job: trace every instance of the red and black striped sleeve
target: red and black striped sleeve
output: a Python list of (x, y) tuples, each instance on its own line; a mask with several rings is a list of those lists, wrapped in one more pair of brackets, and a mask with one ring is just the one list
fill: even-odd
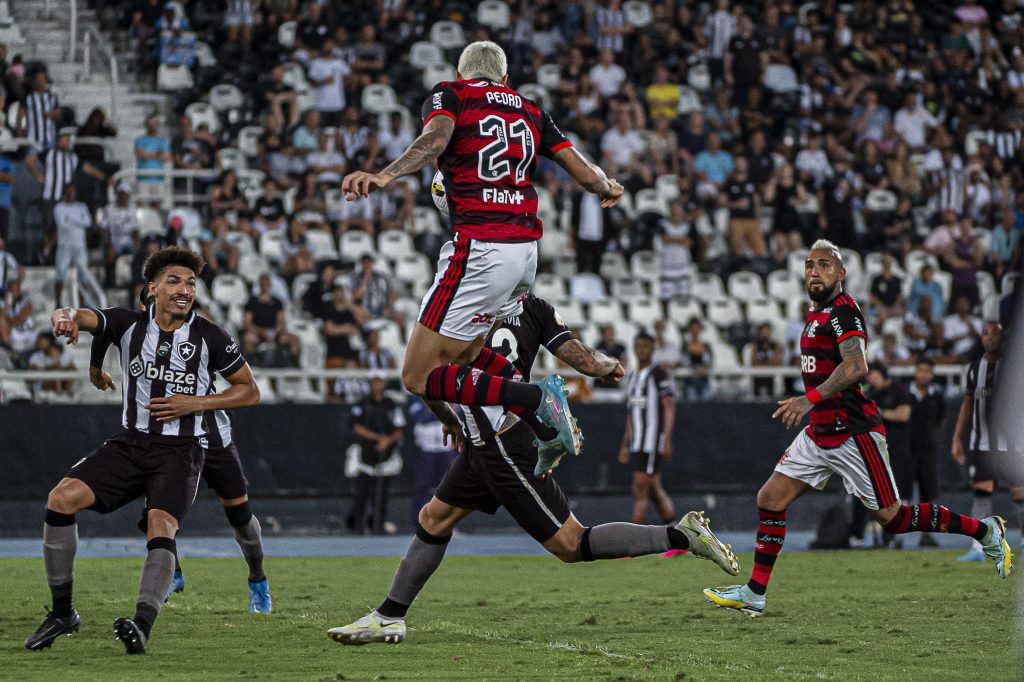
[(437, 115), (447, 115), (455, 121), (461, 108), (460, 99), (454, 89), (449, 82), (441, 82), (435, 86), (422, 105), (421, 114), (424, 126), (432, 118)]
[(856, 336), (863, 338), (867, 342), (866, 328), (862, 314), (856, 305), (835, 305), (829, 317), (829, 326), (837, 343), (841, 343), (847, 339)]
[(540, 132), (540, 153), (544, 156), (550, 157), (561, 150), (573, 146), (571, 141), (566, 137), (553, 121), (551, 117), (547, 112), (541, 111)]

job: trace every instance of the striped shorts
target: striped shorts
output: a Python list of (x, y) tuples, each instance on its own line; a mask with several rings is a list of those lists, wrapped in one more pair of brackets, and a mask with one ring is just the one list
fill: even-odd
[(869, 432), (853, 435), (836, 448), (823, 448), (816, 444), (805, 429), (797, 436), (778, 462), (775, 471), (790, 478), (804, 482), (817, 489), (823, 489), (833, 473), (842, 477), (847, 493), (857, 496), (868, 509), (877, 510), (900, 501), (896, 483), (890, 466), (885, 435)]
[(495, 321), (520, 314), (522, 310), (522, 301), (529, 292), (535, 280), (537, 266), (538, 250), (536, 241), (514, 243), (481, 241), (457, 234), (454, 240), (446, 243), (441, 249), (434, 283), (425, 295), (421, 305), (418, 320), (422, 324), (446, 337), (467, 341), (486, 335)]

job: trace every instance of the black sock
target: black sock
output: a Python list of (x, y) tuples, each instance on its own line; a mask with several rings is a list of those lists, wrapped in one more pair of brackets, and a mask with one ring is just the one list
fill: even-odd
[(558, 430), (547, 425), (538, 417), (534, 411), (528, 411), (523, 414), (524, 419), (532, 429), (538, 438), (543, 441), (548, 441), (553, 440), (558, 437)]
[(684, 550), (688, 549), (690, 545), (687, 536), (681, 531), (674, 527), (671, 526), (667, 528), (668, 538), (672, 549)]
[(402, 604), (387, 597), (377, 610), (377, 613), (386, 618), (392, 619), (405, 618), (410, 605)]
[(179, 560), (177, 556), (175, 556), (175, 573), (181, 573), (182, 569)]
[(136, 612), (133, 620), (143, 632), (148, 640), (150, 632), (154, 622), (158, 614), (158, 610), (148, 604), (138, 603), (136, 608)]
[(61, 617), (70, 615), (72, 608), (72, 581), (50, 587), (52, 596), (52, 612), (56, 615)]

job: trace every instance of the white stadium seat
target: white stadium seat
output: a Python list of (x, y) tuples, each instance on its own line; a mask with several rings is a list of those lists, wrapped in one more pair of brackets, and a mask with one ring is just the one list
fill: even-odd
[(478, 5), (476, 19), (478, 24), (488, 27), (495, 30), (501, 30), (509, 28), (511, 19), (511, 13), (508, 4), (500, 0), (485, 0)]
[(281, 47), (291, 49), (294, 45), (297, 33), (297, 21), (288, 21), (282, 23), (278, 29), (277, 40)]
[(1013, 293), (1014, 290), (1019, 281), (1020, 275), (1017, 273), (1011, 273), (1004, 274), (1001, 283), (1000, 291), (1003, 296)]
[(663, 315), (660, 303), (654, 299), (649, 298), (645, 299), (638, 299), (629, 301), (627, 305), (628, 319), (649, 331), (651, 330), (655, 321), (663, 318)]
[(666, 205), (678, 198), (680, 194), (679, 183), (679, 176), (672, 174), (667, 174), (656, 177), (655, 186), (659, 199)]
[(746, 315), (747, 321), (751, 324), (756, 324), (767, 323), (772, 324), (779, 318), (781, 313), (777, 302), (766, 298), (757, 298), (746, 301)]
[(378, 250), (383, 256), (394, 260), (406, 255), (411, 255), (417, 253), (411, 237), (408, 233), (402, 230), (387, 230), (379, 233), (377, 239)]
[(179, 65), (162, 64), (158, 67), (157, 76), (157, 89), (163, 92), (174, 91), (192, 88), (194, 84), (193, 78), (191, 72), (187, 66)]
[(411, 46), (409, 53), (409, 60), (413, 66), (422, 70), (433, 64), (442, 64), (446, 61), (443, 51), (440, 46), (429, 41), (418, 41)]
[(656, 281), (660, 278), (661, 262), (660, 257), (652, 251), (646, 250), (642, 250), (634, 253), (631, 258), (631, 273), (634, 278), (642, 279), (650, 281)]
[(398, 259), (395, 267), (394, 274), (397, 279), (410, 285), (415, 288), (421, 287), (420, 291), (426, 291), (435, 274), (427, 257), (421, 254), (410, 254)]
[(566, 325), (574, 329), (579, 328), (586, 324), (586, 316), (582, 306), (578, 301), (568, 298), (549, 300), (549, 301), (562, 318)]
[(139, 225), (139, 234), (140, 238), (155, 237), (163, 236), (167, 230), (161, 213), (156, 209), (145, 207), (140, 207), (136, 209), (136, 219)]
[(239, 257), (237, 271), (242, 277), (251, 284), (257, 281), (259, 276), (271, 269), (267, 261), (262, 255), (255, 253), (248, 253)]
[(624, 320), (621, 306), (618, 302), (607, 298), (603, 298), (592, 301), (589, 305), (588, 312), (588, 319), (592, 322), (599, 324), (613, 324)]
[(552, 273), (539, 273), (537, 276), (532, 288), (532, 292), (538, 297), (550, 302), (557, 299), (561, 299), (566, 297), (568, 293), (567, 288), (563, 279), (557, 275)]
[(758, 274), (747, 271), (734, 272), (729, 278), (728, 283), (728, 292), (731, 297), (743, 300), (747, 300), (764, 297), (764, 287), (761, 278)]
[(550, 107), (551, 103), (550, 95), (545, 87), (536, 83), (525, 83), (515, 89), (524, 97), (532, 101), (540, 107), (545, 108)]
[(626, 15), (627, 21), (635, 27), (642, 28), (649, 26), (653, 20), (653, 13), (649, 3), (638, 0), (629, 0), (622, 5)]
[(263, 128), (259, 126), (245, 126), (239, 132), (236, 141), (237, 148), (248, 158), (253, 158), (259, 156), (259, 139), (263, 132)]
[(668, 202), (663, 199), (659, 194), (657, 189), (651, 188), (645, 188), (638, 191), (635, 196), (635, 210), (638, 215), (649, 213), (653, 213), (662, 216), (666, 216), (668, 212)]
[(668, 319), (674, 324), (684, 328), (688, 324), (691, 319), (696, 318), (700, 320), (706, 319), (704, 313), (699, 302), (694, 299), (677, 299), (670, 300), (668, 307)]
[(561, 67), (557, 64), (544, 64), (537, 69), (537, 83), (549, 91), (556, 90), (561, 86)]
[(604, 283), (600, 276), (592, 273), (580, 273), (573, 276), (570, 282), (570, 296), (574, 299), (583, 304), (587, 304), (593, 301), (604, 298), (606, 294)]
[(769, 296), (784, 303), (795, 297), (803, 297), (805, 290), (804, 282), (803, 278), (787, 270), (776, 270), (768, 274), (768, 285), (767, 289)]
[(222, 170), (231, 169), (240, 170), (248, 168), (248, 161), (245, 154), (236, 148), (223, 148), (217, 151), (217, 167)]
[(214, 108), (209, 103), (203, 102), (194, 102), (186, 107), (185, 114), (189, 118), (194, 130), (204, 123), (209, 126), (210, 132), (216, 134), (221, 129), (221, 122), (219, 116)]
[(225, 112), (234, 109), (239, 109), (244, 106), (245, 100), (242, 91), (236, 86), (232, 84), (222, 83), (212, 87), (208, 95), (211, 106), (218, 112)]
[(324, 260), (337, 259), (339, 255), (336, 248), (332, 235), (322, 230), (315, 229), (306, 231), (306, 239), (309, 250), (315, 261)]
[(213, 281), (212, 290), (212, 296), (215, 301), (225, 306), (243, 306), (249, 301), (249, 288), (244, 279), (239, 275), (224, 273), (216, 276)]
[(630, 273), (623, 254), (616, 252), (606, 252), (602, 254), (600, 269), (600, 276), (606, 280), (615, 280), (628, 277)]
[(611, 286), (611, 295), (617, 299), (626, 302), (633, 301), (639, 299), (646, 299), (651, 297), (651, 292), (648, 282), (630, 277), (613, 280)]
[(694, 278), (693, 287), (693, 295), (700, 301), (706, 303), (714, 299), (724, 297), (725, 293), (725, 289), (722, 281), (720, 277), (713, 273), (697, 273)]
[[(356, 262), (364, 255), (368, 254), (372, 256), (376, 257), (377, 251), (372, 235), (360, 230), (348, 230), (339, 237), (339, 252), (342, 259), (349, 262)], [(399, 253), (393, 257), (386, 253), (380, 254), (393, 260), (397, 260)]]
[(712, 300), (707, 303), (707, 310), (708, 320), (713, 324), (719, 327), (727, 327), (737, 323), (743, 322), (743, 315), (739, 305), (734, 299), (721, 297)]
[(375, 83), (366, 86), (363, 90), (361, 97), (361, 104), (363, 109), (372, 113), (390, 112), (398, 106), (398, 100), (395, 92), (391, 85)]
[(429, 36), (431, 42), (436, 44), (445, 50), (452, 49), (456, 49), (464, 47), (467, 43), (463, 30), (460, 24), (452, 21), (438, 21), (431, 27)]

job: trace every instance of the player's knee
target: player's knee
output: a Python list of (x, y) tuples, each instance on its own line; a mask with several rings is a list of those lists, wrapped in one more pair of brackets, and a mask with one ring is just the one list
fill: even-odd
[(62, 514), (73, 514), (77, 512), (76, 506), (72, 497), (66, 488), (58, 486), (51, 490), (47, 498), (47, 509)]
[(564, 563), (575, 563), (583, 560), (580, 551), (580, 545), (582, 533), (578, 533), (562, 532), (566, 530), (564, 527), (547, 541), (543, 545), (545, 549)]
[(418, 516), (419, 524), (424, 530), (434, 536), (443, 536), (450, 535), (454, 526), (454, 521), (440, 509), (428, 502), (421, 509)]
[(766, 485), (761, 487), (757, 494), (756, 502), (758, 507), (775, 511), (780, 511), (786, 506), (784, 501), (779, 497)]
[(147, 533), (148, 537), (163, 537), (174, 538), (178, 529), (178, 521), (170, 513), (157, 509), (151, 509), (148, 514)]
[(422, 397), (424, 396), (426, 387), (426, 378), (413, 369), (407, 366), (403, 366), (401, 378), (405, 389), (412, 394)]

